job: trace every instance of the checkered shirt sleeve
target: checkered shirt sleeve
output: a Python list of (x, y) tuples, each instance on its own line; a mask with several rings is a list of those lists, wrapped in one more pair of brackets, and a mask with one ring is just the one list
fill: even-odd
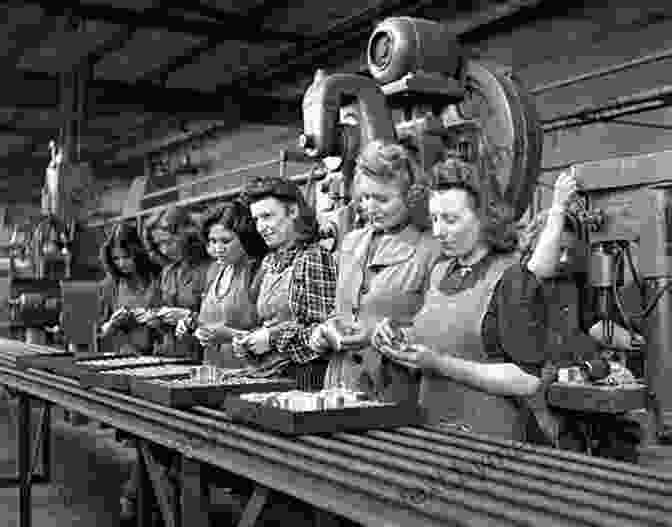
[(326, 320), (334, 309), (337, 277), (337, 268), (331, 253), (317, 243), (309, 246), (300, 254), (296, 258), (289, 294), (289, 304), (293, 316), (291, 321), (285, 323), (274, 333), (271, 339), (271, 349), (287, 356), (294, 362), (304, 364), (317, 358), (323, 353), (311, 349), (308, 344), (313, 329), (320, 323)]

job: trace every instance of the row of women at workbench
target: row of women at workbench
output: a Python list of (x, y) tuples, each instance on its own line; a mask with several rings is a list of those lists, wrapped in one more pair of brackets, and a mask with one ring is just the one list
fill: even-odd
[[(600, 355), (600, 323), (584, 312), (582, 323), (568, 324), (566, 332), (551, 328), (543, 284), (573, 279), (571, 262), (573, 238), (567, 211), (577, 184), (567, 173), (556, 181), (553, 206), (520, 230), (495, 187), (477, 166), (450, 159), (433, 166), (429, 177), (419, 177), (413, 157), (402, 145), (373, 142), (361, 153), (355, 168), (354, 193), (367, 224), (346, 234), (335, 254), (320, 244), (316, 217), (297, 185), (280, 177), (249, 180), (240, 200), (220, 204), (198, 223), (186, 211), (173, 208), (146, 222), (141, 235), (135, 227), (118, 225), (102, 251), (108, 274), (102, 289), (106, 310), (102, 333), (111, 339), (145, 353), (193, 356), (223, 367), (244, 368), (295, 378), (301, 390), (341, 386), (389, 401), (419, 401), (431, 421), (441, 420), (472, 431), (515, 439), (572, 445), (572, 424), (582, 418), (548, 410), (543, 393), (558, 364), (592, 359)], [(114, 330), (118, 307), (136, 308), (164, 307), (160, 319), (152, 309), (140, 316), (141, 325), (125, 333)], [(642, 344), (617, 325), (611, 349)], [(432, 180), (431, 189), (418, 182)], [(606, 436), (614, 437), (614, 425)]]

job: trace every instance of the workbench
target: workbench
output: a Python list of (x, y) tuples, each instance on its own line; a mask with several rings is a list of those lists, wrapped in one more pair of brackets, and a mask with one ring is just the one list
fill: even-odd
[[(211, 466), (250, 480), (256, 487), (239, 524), (252, 526), (270, 495), (276, 491), (296, 498), (318, 509), (364, 525), (390, 527), (463, 525), (472, 526), (624, 526), (672, 526), (672, 475), (628, 464), (469, 433), (447, 425), (324, 436), (287, 437), (231, 422), (223, 412), (199, 406), (184, 412), (104, 389), (85, 389), (76, 381), (37, 370), (19, 371), (2, 350), (22, 348), (24, 343), (0, 339), (0, 383), (17, 392), (19, 403), (19, 471), (20, 527), (31, 527), (31, 474), (30, 401), (34, 399), (71, 410), (126, 432), (139, 440), (143, 468), (153, 461), (147, 452), (150, 442), (173, 450), (179, 458), (179, 493), (173, 497), (157, 495), (167, 526), (208, 527), (207, 472)], [(140, 491), (140, 526), (147, 517), (146, 484)], [(145, 481), (151, 472), (144, 471)]]

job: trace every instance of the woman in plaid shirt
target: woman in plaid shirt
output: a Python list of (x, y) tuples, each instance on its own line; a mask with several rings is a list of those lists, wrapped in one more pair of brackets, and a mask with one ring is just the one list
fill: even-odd
[(261, 371), (296, 378), (299, 389), (321, 389), (327, 364), (322, 351), (310, 349), (309, 340), (313, 329), (327, 318), (334, 308), (337, 274), (336, 265), (330, 253), (318, 243), (318, 224), (314, 212), (308, 205), (299, 187), (291, 181), (277, 177), (255, 179), (247, 184), (243, 195), (247, 199), (258, 230), (270, 250), (261, 264), (261, 284), (257, 304), (260, 327), (235, 342), (236, 352), (244, 356)]

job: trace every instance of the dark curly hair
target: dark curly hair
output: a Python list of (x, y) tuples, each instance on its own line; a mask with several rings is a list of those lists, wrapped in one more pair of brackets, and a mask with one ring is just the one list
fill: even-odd
[(100, 259), (106, 273), (118, 282), (123, 276), (113, 261), (113, 249), (119, 249), (124, 250), (134, 261), (137, 274), (145, 284), (149, 283), (159, 275), (160, 271), (160, 267), (153, 262), (145, 248), (136, 227), (123, 223), (114, 226), (113, 230), (101, 248)]
[(239, 200), (235, 200), (219, 206), (209, 212), (206, 216), (202, 223), (201, 232), (201, 236), (206, 240), (208, 239), (210, 230), (213, 225), (221, 225), (225, 228), (235, 233), (238, 237), (245, 251), (249, 257), (255, 260), (261, 260), (267, 252), (268, 248), (263, 238), (258, 232), (248, 206)]
[(427, 230), (430, 226), (428, 207), (429, 188), (423, 180), (419, 163), (410, 147), (400, 144), (375, 140), (366, 145), (358, 157), (355, 169), (354, 191), (355, 199), (358, 199), (357, 192), (358, 180), (362, 174), (384, 184), (394, 184), (398, 186), (409, 211), (409, 216), (412, 223), (422, 230)]
[(291, 180), (278, 176), (269, 176), (265, 177), (254, 177), (246, 183), (241, 194), (241, 200), (248, 206), (254, 203), (270, 197), (276, 198), (286, 206), (296, 205), (298, 209), (298, 215), (295, 225), (298, 240), (308, 243), (317, 241), (319, 237), (319, 226), (315, 212), (309, 205), (299, 186)]
[(481, 221), (483, 240), (494, 253), (508, 253), (515, 252), (519, 246), (519, 237), (513, 209), (501, 199), (496, 182), (484, 175), (477, 165), (467, 163), (458, 159), (450, 158), (435, 164), (432, 168), (432, 191), (439, 192), (452, 189), (459, 189), (465, 191), (469, 197), (470, 205)]
[(200, 228), (198, 224), (185, 209), (173, 206), (151, 218), (146, 222), (144, 230), (144, 242), (153, 260), (164, 266), (169, 263), (168, 259), (160, 252), (154, 238), (154, 233), (160, 230), (178, 237), (179, 251), (185, 261), (192, 265), (197, 265), (208, 260), (205, 241), (202, 237)]

